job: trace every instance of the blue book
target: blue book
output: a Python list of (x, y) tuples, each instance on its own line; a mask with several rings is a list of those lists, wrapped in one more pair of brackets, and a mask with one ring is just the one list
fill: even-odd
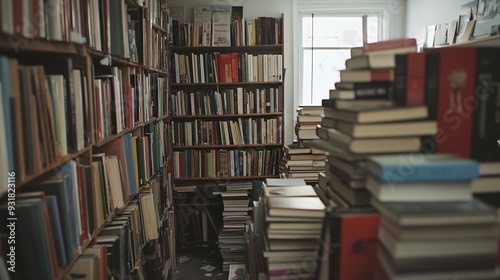
[(64, 188), (67, 193), (67, 197), (69, 201), (68, 208), (70, 220), (70, 224), (72, 239), (72, 244), (73, 250), (77, 249), (80, 245), (80, 228), (81, 222), (79, 213), (80, 209), (79, 207), (78, 190), (78, 185), (76, 171), (76, 161), (70, 160), (58, 167), (58, 174), (62, 175), (67, 174), (64, 181)]
[(50, 220), (56, 252), (59, 267), (64, 267), (67, 265), (68, 261), (66, 257), (62, 231), (59, 212), (58, 208), (57, 197), (53, 195), (46, 196), (46, 201), (49, 214)]
[(367, 171), (383, 182), (390, 182), (394, 183), (405, 182), (428, 181), (450, 181), (471, 180), (479, 177), (479, 163), (473, 160), (461, 158), (451, 154), (416, 154), (404, 154), (377, 156), (370, 156), (366, 166)]
[(122, 136), (123, 152), (124, 152), (125, 160), (124, 158), (126, 173), (126, 178), (128, 183), (129, 191), (129, 195), (134, 195), (138, 193), (138, 189), (135, 170), (133, 153), (132, 148), (132, 133), (127, 133)]
[(11, 76), (9, 66), (9, 61), (8, 57), (4, 56), (0, 56), (0, 73), (1, 95), (3, 108), (5, 127), (5, 132), (7, 148), (7, 155), (9, 171), (14, 171), (14, 150), (12, 136), (13, 138), (12, 123), (11, 119), (10, 102), (10, 96), (11, 88), (10, 90)]

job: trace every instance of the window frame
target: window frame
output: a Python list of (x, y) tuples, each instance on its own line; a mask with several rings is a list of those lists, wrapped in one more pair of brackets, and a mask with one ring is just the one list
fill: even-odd
[[(349, 1), (333, 3), (327, 0), (294, 0), (293, 7), (293, 34), (295, 34), (293, 41), (294, 73), (294, 98), (293, 102), (294, 108), (298, 107), (303, 99), (303, 83), (302, 79), (303, 75), (303, 54), (304, 48), (302, 44), (302, 21), (303, 17), (308, 16), (312, 14), (322, 16), (326, 15), (336, 17), (361, 17), (365, 15), (369, 17), (372, 16), (378, 17), (379, 36), (378, 40), (384, 40), (388, 38), (390, 14), (388, 10), (389, 0), (369, 1), (370, 0), (356, 1)], [(363, 35), (363, 41), (366, 35)]]

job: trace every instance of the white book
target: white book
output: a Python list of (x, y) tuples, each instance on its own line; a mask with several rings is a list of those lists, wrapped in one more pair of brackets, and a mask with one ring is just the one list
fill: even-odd
[(231, 32), (230, 28), (231, 22), (231, 5), (212, 5), (212, 46), (231, 46)]
[[(54, 98), (56, 116), (54, 116), (56, 120), (57, 134), (58, 143), (59, 151), (61, 155), (67, 155), (68, 152), (67, 147), (66, 121), (66, 112), (64, 98), (65, 95), (64, 90), (64, 77), (61, 75), (52, 75), (51, 80), (54, 92)], [(101, 118), (101, 122), (103, 122), (103, 118)], [(100, 89), (98, 93), (101, 93)], [(103, 123), (101, 127), (104, 127)]]
[(248, 82), (254, 82), (253, 69), (253, 55), (251, 54), (247, 54), (247, 70)]
[(283, 76), (283, 59), (282, 54), (278, 54), (277, 57), (277, 75), (278, 81), (283, 81), (284, 77)]

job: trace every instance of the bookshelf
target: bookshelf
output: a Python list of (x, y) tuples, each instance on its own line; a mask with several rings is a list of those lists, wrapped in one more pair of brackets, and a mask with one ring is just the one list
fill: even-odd
[[(196, 237), (199, 231), (208, 230), (208, 242), (216, 241), (223, 228), (223, 216), (224, 206), (220, 196), (212, 194), (212, 191), (231, 189), (231, 183), (275, 178), (279, 177), (278, 165), (283, 153), (284, 105), (284, 75), (283, 14), (281, 18), (261, 17), (244, 21), (237, 17), (232, 19), (230, 35), (232, 41), (226, 46), (217, 45), (209, 39), (200, 37), (206, 31), (206, 23), (183, 23), (173, 22), (173, 45), (170, 49), (171, 68), (170, 83), (172, 111), (172, 150), (174, 190), (191, 186), (195, 187), (193, 192), (175, 192), (175, 204), (179, 211), (183, 211), (182, 217), (177, 217), (177, 239), (186, 242), (207, 242), (206, 238)], [(196, 210), (214, 218), (208, 225), (195, 227), (198, 220)]]
[[(16, 246), (7, 248), (9, 232), (2, 231), (0, 256), (4, 262), (12, 249), (16, 254), (16, 273), (10, 273), (11, 279), (37, 278), (50, 279), (65, 279), (73, 276), (105, 279), (109, 277), (124, 278), (170, 279), (175, 271), (175, 243), (173, 195), (172, 191), (171, 108), (169, 93), (169, 69), (167, 56), (170, 28), (166, 0), (148, 0), (141, 4), (133, 0), (107, 1), (75, 1), (65, 10), (54, 11), (61, 18), (48, 16), (49, 2), (41, 5), (41, 25), (23, 19), (34, 16), (2, 13), (2, 23), (9, 21), (11, 25), (3, 25), (0, 34), (0, 52), (1, 132), (6, 138), (1, 145), (2, 157), (0, 171), (9, 176), (10, 186), (0, 189), (0, 215), (5, 222), (13, 215), (16, 219)], [(4, 6), (22, 13), (35, 13), (33, 3), (12, 1)], [(29, 272), (18, 269), (24, 266), (33, 268)], [(37, 223), (30, 222), (28, 217), (37, 218)]]

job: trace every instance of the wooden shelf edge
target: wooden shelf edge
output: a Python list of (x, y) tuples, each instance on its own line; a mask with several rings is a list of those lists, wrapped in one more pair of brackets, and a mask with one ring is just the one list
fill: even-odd
[(58, 166), (68, 161), (78, 157), (90, 151), (90, 146), (88, 146), (83, 149), (77, 152), (66, 155), (61, 157), (51, 164), (45, 167), (41, 170), (36, 173), (27, 175), (26, 176), (23, 181), (17, 182), (16, 184), (16, 188), (18, 188), (28, 184), (41, 177), (49, 172)]
[(454, 44), (448, 45), (447, 45), (436, 46), (432, 48), (439, 48), (460, 47), (477, 47), (475, 46), (482, 47), (496, 47), (500, 46), (500, 34), (499, 34), (491, 36), (483, 37), (482, 37), (463, 42), (459, 42)]
[(77, 46), (82, 46), (72, 42), (60, 41), (48, 41), (44, 39), (35, 39), (27, 38), (14, 34), (8, 34), (2, 33), (0, 36), (0, 50), (10, 52), (8, 51), (17, 53), (22, 52), (35, 52), (54, 53), (66, 55), (71, 54), (78, 54), (78, 50)]
[(284, 81), (265, 81), (267, 82), (261, 81), (263, 82), (241, 82), (221, 83), (170, 83), (170, 86), (175, 87), (198, 86), (226, 86), (257, 85), (282, 85)]
[(150, 120), (144, 123), (137, 124), (136, 126), (129, 128), (127, 128), (123, 130), (116, 134), (109, 136), (106, 138), (102, 140), (97, 143), (94, 143), (93, 146), (97, 147), (101, 147), (113, 141), (126, 134), (148, 125), (165, 119), (169, 117), (169, 115), (163, 115), (165, 116), (151, 118)]
[(245, 144), (223, 145), (197, 145), (185, 146), (187, 145), (179, 146), (172, 146), (173, 150), (183, 150), (190, 149), (188, 150), (197, 149), (218, 149), (225, 148), (234, 149), (241, 148), (268, 147), (282, 147), (282, 143), (268, 143), (264, 144)]
[(211, 52), (218, 51), (257, 51), (270, 50), (281, 51), (284, 45), (282, 44), (270, 44), (266, 45), (258, 45), (236, 46), (170, 46), (171, 51), (186, 52), (204, 51), (206, 50)]
[(192, 115), (178, 115), (172, 116), (172, 119), (186, 119), (201, 118), (205, 119), (206, 118), (228, 118), (233, 117), (231, 118), (238, 117), (260, 117), (265, 116), (263, 117), (270, 116), (268, 117), (277, 116), (281, 116), (285, 114), (282, 112), (273, 112), (271, 113), (256, 113), (236, 114), (222, 114)]

